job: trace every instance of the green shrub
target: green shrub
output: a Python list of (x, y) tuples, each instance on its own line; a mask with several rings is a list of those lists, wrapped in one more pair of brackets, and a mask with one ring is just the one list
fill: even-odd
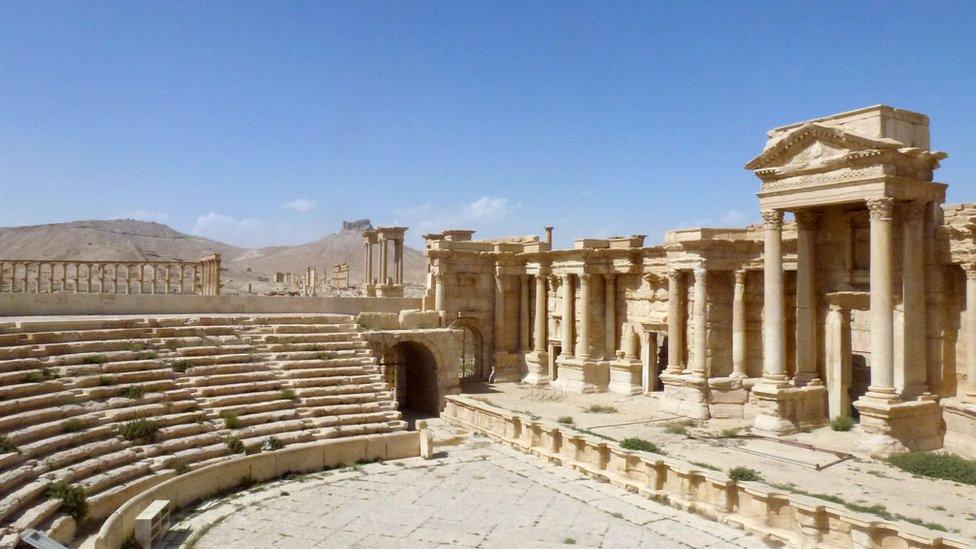
[(136, 358), (138, 360), (151, 360), (157, 358), (157, 353), (154, 351), (144, 351), (137, 353)]
[(61, 424), (62, 430), (66, 433), (72, 433), (80, 431), (85, 429), (86, 425), (84, 421), (79, 418), (72, 418), (65, 421)]
[(570, 425), (574, 423), (574, 418), (570, 416), (562, 416), (557, 419), (558, 423), (566, 425)]
[(844, 504), (847, 508), (857, 512), (869, 513), (883, 518), (887, 520), (892, 520), (895, 516), (887, 510), (885, 506), (881, 504), (865, 505), (866, 504), (852, 503), (849, 502)]
[(976, 460), (968, 459), (958, 455), (949, 453), (913, 452), (893, 455), (888, 459), (892, 465), (910, 473), (922, 476), (947, 480), (970, 485), (976, 485)]
[(233, 436), (229, 436), (224, 439), (225, 444), (232, 453), (239, 454), (245, 453), (245, 446), (243, 442), (240, 438)]
[(314, 355), (315, 360), (316, 359), (321, 360), (326, 361), (324, 360), (329, 360), (333, 358), (333, 353), (331, 352), (321, 352)]
[(706, 469), (716, 471), (720, 471), (721, 469), (720, 468), (710, 464), (702, 462), (689, 462), (693, 465)]
[(47, 491), (48, 497), (60, 500), (63, 509), (77, 521), (79, 521), (87, 515), (88, 510), (88, 506), (84, 488), (80, 486), (60, 481), (50, 485)]
[(179, 463), (174, 469), (177, 474), (180, 475), (184, 474), (190, 470), (190, 468), (188, 464), (184, 463)]
[(137, 400), (143, 398), (145, 391), (142, 387), (138, 386), (127, 386), (129, 387), (122, 388), (117, 392), (117, 396), (130, 399)]
[(184, 359), (173, 361), (170, 365), (174, 372), (183, 373), (187, 371), (191, 367), (190, 362)]
[(41, 370), (38, 370), (30, 372), (26, 375), (25, 381), (29, 383), (39, 383), (47, 380), (47, 379)]
[(761, 481), (762, 479), (760, 473), (752, 469), (740, 466), (729, 469), (728, 475), (732, 481)]
[(235, 413), (228, 411), (223, 411), (218, 415), (223, 421), (225, 427), (229, 429), (233, 429), (238, 428), (240, 424), (238, 417)]
[(845, 432), (851, 430), (855, 423), (853, 419), (849, 417), (842, 416), (838, 416), (830, 420), (830, 425), (831, 429), (835, 431)]
[(15, 452), (19, 452), (18, 448), (6, 435), (0, 434), (0, 454), (7, 453)]
[(278, 438), (273, 436), (270, 436), (263, 440), (262, 446), (262, 450), (269, 451), (279, 450), (285, 446)]
[(98, 354), (96, 355), (88, 355), (82, 358), (82, 364), (102, 364), (108, 362), (108, 358), (103, 355)]
[(672, 423), (673, 424), (667, 424), (664, 428), (667, 433), (687, 436), (689, 434), (688, 427), (684, 425)]
[(152, 441), (155, 437), (159, 430), (158, 424), (152, 421), (145, 419), (139, 419), (127, 422), (118, 427), (118, 433), (122, 438), (132, 441)]
[(618, 411), (616, 407), (604, 405), (595, 404), (590, 406), (586, 410), (587, 412), (600, 414), (607, 413), (617, 413)]
[(124, 346), (125, 349), (129, 351), (143, 351), (146, 347), (145, 343), (137, 341), (127, 341)]
[(111, 376), (107, 376), (103, 375), (98, 377), (98, 386), (110, 386), (115, 384), (115, 379)]
[(656, 444), (646, 440), (635, 437), (630, 437), (624, 439), (620, 444), (621, 447), (627, 450), (636, 451), (643, 451), (661, 454), (663, 453)]
[(281, 399), (288, 400), (296, 400), (296, 394), (294, 390), (290, 389), (283, 389), (280, 393)]

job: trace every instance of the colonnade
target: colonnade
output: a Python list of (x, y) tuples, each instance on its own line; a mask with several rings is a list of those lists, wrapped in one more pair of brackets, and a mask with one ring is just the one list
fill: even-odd
[[(363, 231), (364, 241), (363, 245), (364, 253), (364, 293), (368, 296), (376, 296), (376, 289), (380, 287), (380, 293), (389, 293), (392, 288), (402, 288), (404, 269), (404, 241), (405, 227), (385, 227)], [(374, 246), (378, 248), (378, 256), (379, 270), (378, 277), (374, 277)], [(392, 255), (392, 272), (390, 271)]]

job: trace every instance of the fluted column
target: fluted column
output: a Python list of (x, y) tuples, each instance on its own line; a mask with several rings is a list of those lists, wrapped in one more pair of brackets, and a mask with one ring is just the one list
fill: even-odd
[(765, 383), (776, 385), (786, 385), (785, 354), (785, 342), (784, 289), (782, 263), (782, 230), (783, 212), (775, 210), (765, 210), (761, 212), (763, 220), (764, 232), (764, 263), (763, 366), (763, 377)]
[(592, 275), (587, 273), (579, 274), (580, 284), (580, 304), (578, 313), (579, 323), (579, 333), (577, 339), (576, 355), (581, 358), (590, 358), (589, 329), (590, 328), (589, 311), (589, 303), (590, 299), (589, 284)]
[(434, 310), (443, 311), (445, 306), (445, 294), (444, 275), (439, 272), (434, 275), (435, 291), (435, 295)]
[(562, 340), (561, 353), (561, 357), (566, 358), (572, 358), (574, 355), (573, 343), (574, 319), (574, 301), (575, 299), (572, 275), (564, 273), (561, 277), (561, 284), (563, 288), (562, 305), (562, 331), (561, 336)]
[(815, 265), (815, 231), (819, 215), (814, 212), (798, 212), (795, 214), (797, 225), (796, 318), (796, 370), (795, 381), (797, 385), (821, 384), (817, 371), (817, 303)]
[(681, 374), (684, 369), (683, 357), (684, 353), (684, 336), (685, 332), (684, 317), (684, 290), (680, 271), (671, 269), (668, 273), (668, 291), (669, 295), (667, 320), (668, 326), (668, 363), (667, 372), (674, 374)]
[(529, 276), (524, 274), (519, 276), (520, 285), (519, 290), (520, 305), (519, 310), (519, 351), (526, 352), (530, 350), (530, 321), (529, 288)]
[(605, 276), (605, 313), (604, 360), (613, 360), (615, 356), (617, 338), (616, 335), (617, 330), (616, 321), (616, 290), (615, 281), (616, 275), (608, 272)]
[(746, 270), (737, 270), (734, 274), (734, 283), (732, 309), (732, 377), (746, 378), (747, 342), (747, 335), (745, 290)]
[(693, 271), (694, 279), (693, 328), (693, 350), (692, 373), (700, 377), (707, 377), (707, 270), (703, 267), (698, 267)]
[(535, 323), (533, 333), (533, 348), (536, 353), (544, 353), (546, 349), (547, 338), (546, 334), (547, 318), (547, 303), (546, 282), (545, 275), (540, 273), (535, 276), (536, 287), (535, 300)]
[(893, 347), (893, 275), (892, 252), (892, 219), (893, 199), (887, 197), (866, 201), (870, 213), (870, 313), (871, 335), (870, 341), (871, 355), (871, 379), (868, 394), (874, 398), (893, 400), (897, 398), (894, 386), (893, 366), (894, 362)]
[(966, 359), (967, 387), (966, 396), (969, 401), (976, 402), (976, 262), (964, 265), (966, 276), (966, 321), (965, 342), (967, 354)]
[(913, 398), (927, 392), (927, 358), (926, 347), (927, 343), (925, 259), (924, 241), (925, 213), (928, 203), (918, 201), (905, 204), (903, 227), (902, 289), (903, 301), (903, 310), (901, 334), (901, 360), (895, 362), (901, 367), (895, 371), (895, 387), (906, 397)]

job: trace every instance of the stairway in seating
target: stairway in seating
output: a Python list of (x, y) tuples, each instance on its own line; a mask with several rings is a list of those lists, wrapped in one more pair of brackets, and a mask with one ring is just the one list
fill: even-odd
[[(47, 496), (50, 484), (60, 481), (85, 487), (91, 520), (101, 520), (138, 492), (186, 471), (233, 457), (235, 450), (249, 452), (313, 440), (402, 430), (406, 428), (361, 334), (350, 315), (297, 314), (140, 317), (73, 320), (36, 320), (0, 323), (0, 441), (17, 449), (0, 447), (0, 536), (5, 542), (24, 528), (37, 528), (65, 541), (76, 529), (75, 520), (60, 509), (60, 501)], [(119, 431), (139, 420), (151, 423), (157, 431), (150, 440), (126, 440)]]

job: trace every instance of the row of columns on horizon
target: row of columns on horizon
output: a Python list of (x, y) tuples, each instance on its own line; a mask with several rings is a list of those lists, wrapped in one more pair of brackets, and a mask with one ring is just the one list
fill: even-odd
[(221, 286), (220, 275), (221, 254), (212, 254), (194, 262), (170, 261), (141, 261), (137, 262), (117, 261), (49, 260), (0, 260), (0, 293), (54, 293), (59, 292), (78, 293), (145, 294), (178, 294), (219, 295)]
[[(404, 270), (404, 243), (405, 227), (383, 227), (364, 231), (364, 288), (367, 295), (374, 295), (376, 285), (387, 286), (402, 286)], [(374, 276), (374, 245), (379, 247), (379, 269), (378, 278)], [(392, 246), (392, 275), (389, 271), (391, 248)]]

